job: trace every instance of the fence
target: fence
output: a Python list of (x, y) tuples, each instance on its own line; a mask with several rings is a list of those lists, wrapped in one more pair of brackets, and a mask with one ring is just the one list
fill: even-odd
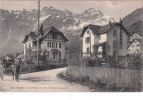
[(127, 89), (125, 88), (133, 89), (135, 91), (141, 91), (142, 87), (142, 75), (141, 70), (122, 69), (116, 68), (99, 67), (85, 67), (73, 66), (69, 66), (67, 72), (67, 74), (71, 75), (77, 78), (89, 77), (90, 80), (95, 82), (95, 83), (99, 81), (100, 80), (101, 82), (106, 84), (108, 88), (109, 87), (114, 86), (117, 88)]

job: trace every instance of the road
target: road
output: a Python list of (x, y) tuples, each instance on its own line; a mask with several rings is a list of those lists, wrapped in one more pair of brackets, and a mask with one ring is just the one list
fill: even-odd
[(25, 74), (21, 74), (19, 82), (14, 81), (12, 80), (12, 76), (5, 76), (3, 82), (1, 79), (0, 82), (0, 91), (7, 92), (89, 92), (93, 90), (91, 90), (87, 87), (79, 85), (80, 84), (70, 83), (68, 82), (59, 78), (57, 75), (62, 72), (65, 71), (66, 71), (67, 68), (58, 68), (60, 69), (56, 69), (44, 71), (31, 73)]

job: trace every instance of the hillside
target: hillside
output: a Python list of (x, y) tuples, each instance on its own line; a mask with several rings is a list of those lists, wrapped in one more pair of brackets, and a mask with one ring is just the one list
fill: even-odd
[[(71, 11), (66, 10), (62, 11), (54, 8), (52, 7), (45, 7), (41, 9), (40, 25), (41, 24), (43, 24), (44, 28), (44, 29), (49, 28), (54, 25), (54, 26), (65, 34), (70, 41), (67, 44), (67, 45), (71, 52), (75, 51), (76, 52), (75, 50), (79, 51), (80, 43), (81, 42), (80, 39), (79, 34), (81, 33), (82, 29), (85, 25), (92, 24), (100, 25), (104, 25), (108, 24), (109, 21), (114, 21), (114, 18), (109, 16), (104, 15), (100, 10), (92, 8), (90, 8), (86, 10), (79, 14), (72, 13)], [(0, 9), (1, 14), (0, 23), (1, 21), (0, 43), (0, 56), (9, 53), (22, 52), (23, 48), (23, 46), (22, 41), (25, 35), (32, 31), (36, 31), (37, 29), (37, 10), (34, 9), (28, 10), (25, 9), (21, 11), (7, 10)], [(141, 20), (143, 19), (143, 8), (140, 8), (134, 11), (130, 14), (123, 18), (123, 23), (131, 35), (134, 32), (142, 32), (142, 24)]]
[[(25, 9), (21, 11), (7, 10), (0, 9), (1, 15), (0, 21), (1, 23), (1, 29), (0, 38), (1, 36), (0, 43), (0, 55), (4, 55), (8, 53), (20, 52), (23, 50), (23, 46), (22, 41), (25, 35), (32, 31), (36, 31), (37, 27), (37, 10), (33, 9), (29, 10)], [(81, 33), (81, 30), (85, 25), (90, 24), (96, 24), (103, 25), (108, 24), (108, 21), (112, 21), (115, 19), (112, 17), (103, 15), (103, 13), (99, 10), (92, 8), (90, 8), (86, 10), (80, 14), (76, 14), (71, 12), (71, 11), (66, 10), (62, 11), (54, 8), (52, 7), (45, 7), (41, 9), (40, 25), (41, 24), (43, 24), (44, 28), (44, 29), (49, 28), (54, 25), (55, 27), (64, 33), (65, 33), (67, 37), (70, 36), (69, 38), (72, 38), (72, 36), (71, 34), (78, 35)], [(74, 39), (75, 36), (73, 36)]]
[(130, 34), (135, 33), (133, 32), (137, 32), (142, 33), (143, 36), (143, 24), (142, 25), (143, 17), (143, 8), (138, 8), (140, 9), (137, 9), (130, 14), (123, 18), (123, 23), (125, 27), (126, 27)]

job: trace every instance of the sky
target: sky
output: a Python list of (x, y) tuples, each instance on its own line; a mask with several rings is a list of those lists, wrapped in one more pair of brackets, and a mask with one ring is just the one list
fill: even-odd
[[(117, 22), (120, 18), (120, 17), (122, 18), (129, 14), (138, 8), (139, 8), (143, 7), (143, 0), (126, 0), (116, 1), (112, 0), (108, 1), (98, 0), (41, 0), (41, 9), (46, 6), (49, 7), (51, 6), (55, 8), (60, 10), (64, 10), (66, 9), (74, 13), (81, 13), (85, 10), (89, 8), (93, 8), (98, 9), (102, 11), (104, 15), (110, 16), (114, 17)], [(14, 10), (31, 9), (37, 9), (37, 0), (5, 0), (0, 0), (0, 7), (1, 9)]]

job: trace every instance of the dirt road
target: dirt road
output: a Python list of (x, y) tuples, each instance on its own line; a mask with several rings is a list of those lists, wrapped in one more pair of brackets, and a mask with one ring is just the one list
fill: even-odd
[(12, 76), (5, 76), (3, 82), (1, 79), (0, 82), (0, 91), (7, 92), (90, 92), (91, 90), (84, 86), (78, 85), (80, 84), (70, 83), (68, 82), (59, 78), (57, 75), (58, 74), (61, 72), (65, 71), (67, 69), (65, 68), (58, 68), (60, 69), (56, 69), (44, 71), (32, 73), (26, 74), (21, 74), (20, 79), (20, 81), (18, 82), (12, 80)]

